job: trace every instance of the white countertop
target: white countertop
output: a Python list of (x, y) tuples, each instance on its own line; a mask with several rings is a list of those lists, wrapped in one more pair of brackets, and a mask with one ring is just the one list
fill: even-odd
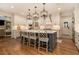
[(21, 32), (30, 32), (41, 33), (53, 33), (57, 31), (49, 30), (24, 30)]

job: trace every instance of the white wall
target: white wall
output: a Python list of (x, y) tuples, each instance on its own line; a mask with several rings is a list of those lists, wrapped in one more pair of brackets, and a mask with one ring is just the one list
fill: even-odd
[(74, 12), (75, 22), (75, 32), (79, 32), (79, 5), (76, 5), (75, 8)]
[[(17, 24), (22, 25), (26, 25), (27, 23), (26, 24), (26, 19), (22, 16), (15, 14), (13, 16), (13, 23), (12, 21), (13, 25), (12, 27), (19, 25)], [(18, 36), (20, 35), (18, 31), (13, 30), (12, 33), (12, 38), (20, 37)]]
[(19, 15), (16, 15), (15, 13), (14, 18), (14, 25), (19, 25), (17, 24), (26, 25), (26, 19), (23, 17)]
[(7, 16), (12, 17), (12, 14), (5, 12), (0, 10), (0, 16)]
[(53, 23), (51, 24), (55, 25), (53, 24), (60, 25), (60, 14), (58, 12), (56, 15), (55, 13), (52, 17), (52, 21)]

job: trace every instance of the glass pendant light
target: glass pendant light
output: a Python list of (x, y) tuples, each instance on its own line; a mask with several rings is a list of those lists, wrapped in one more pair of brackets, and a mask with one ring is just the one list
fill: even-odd
[(34, 20), (38, 20), (39, 19), (39, 15), (36, 10), (37, 6), (35, 6), (35, 12), (33, 14), (33, 18)]
[(48, 13), (45, 9), (45, 3), (43, 3), (43, 10), (41, 12), (41, 18), (42, 16), (45, 20), (48, 15)]
[(30, 13), (30, 9), (28, 9), (28, 13), (26, 17), (26, 18), (30, 20), (31, 18), (32, 20), (32, 17)]

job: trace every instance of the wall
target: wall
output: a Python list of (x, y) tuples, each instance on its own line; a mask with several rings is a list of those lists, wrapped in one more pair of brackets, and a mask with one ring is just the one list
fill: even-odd
[(76, 5), (75, 8), (74, 12), (75, 22), (75, 32), (79, 32), (79, 5)]
[(0, 16), (7, 16), (12, 17), (12, 14), (8, 13), (4, 11), (1, 11), (0, 9)]
[(17, 24), (26, 25), (26, 19), (23, 17), (19, 15), (16, 15), (15, 13), (14, 18), (14, 25), (19, 25)]
[[(12, 27), (13, 27), (19, 24), (20, 25), (26, 25), (27, 23), (26, 24), (26, 19), (23, 17), (19, 15), (15, 14), (13, 16), (13, 23), (12, 21), (13, 25)], [(19, 32), (14, 30), (13, 28), (12, 33), (12, 38), (15, 38), (20, 36)]]
[[(58, 12), (56, 15), (55, 13), (52, 17), (52, 24), (55, 25), (61, 26), (60, 25), (60, 14)], [(60, 37), (59, 32), (58, 30), (57, 32), (57, 37), (59, 38)]]
[(60, 14), (58, 12), (56, 15), (55, 13), (52, 17), (53, 26), (55, 23), (56, 25), (60, 25)]

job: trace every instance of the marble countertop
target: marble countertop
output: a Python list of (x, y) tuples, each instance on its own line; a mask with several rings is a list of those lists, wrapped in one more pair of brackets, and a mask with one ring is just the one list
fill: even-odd
[(49, 30), (24, 30), (21, 32), (30, 32), (41, 33), (53, 33), (57, 31)]

